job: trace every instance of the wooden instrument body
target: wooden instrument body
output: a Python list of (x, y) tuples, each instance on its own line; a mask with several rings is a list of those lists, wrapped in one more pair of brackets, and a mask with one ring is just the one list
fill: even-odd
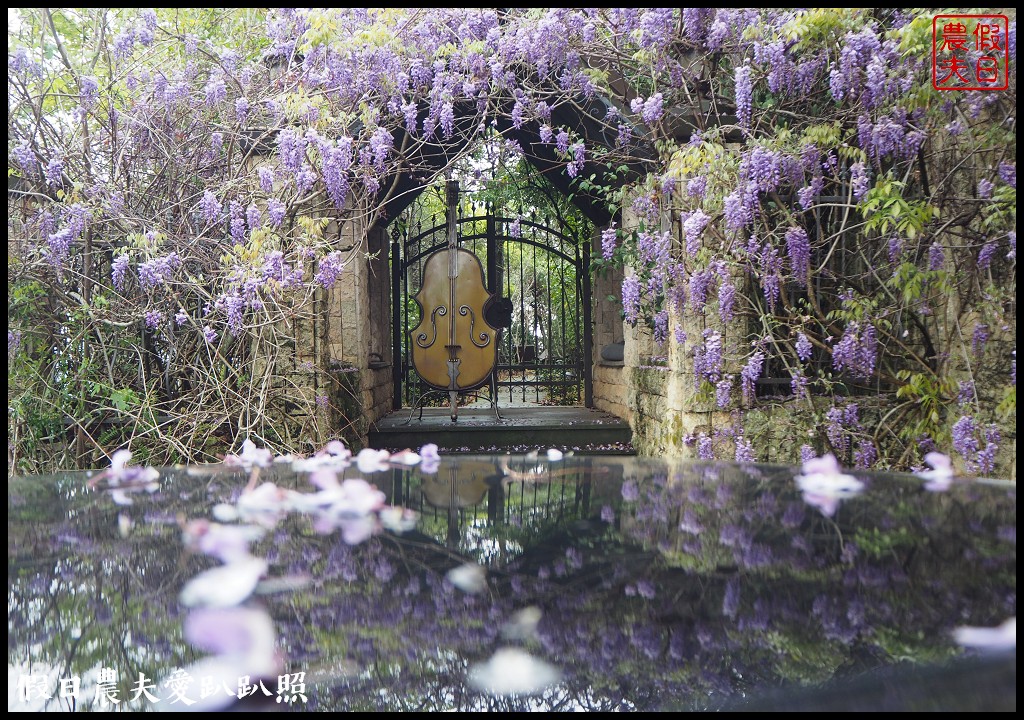
[(497, 362), (497, 337), (499, 330), (485, 321), (484, 310), (493, 297), (486, 289), (482, 264), (476, 255), (466, 250), (447, 248), (430, 256), (424, 266), (422, 287), (414, 297), (421, 311), (420, 323), (409, 333), (412, 361), (417, 373), (425, 383), (437, 389), (460, 392), (476, 389), (486, 382)]

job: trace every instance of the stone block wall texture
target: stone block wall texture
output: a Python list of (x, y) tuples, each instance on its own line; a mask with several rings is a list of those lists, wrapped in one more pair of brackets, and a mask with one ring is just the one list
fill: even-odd
[[(391, 359), (389, 246), (385, 229), (376, 226), (367, 230), (351, 220), (337, 230), (336, 247), (347, 256), (344, 269), (338, 281), (326, 294), (324, 311), (322, 315), (326, 338), (325, 356), (321, 360), (322, 366), (332, 369), (333, 389), (331, 406), (338, 412), (333, 425), (335, 431), (343, 434), (352, 442), (365, 443), (366, 435), (371, 424), (391, 411), (393, 391), (390, 365), (380, 367)], [(353, 373), (354, 381), (341, 382), (338, 378), (341, 372)]]

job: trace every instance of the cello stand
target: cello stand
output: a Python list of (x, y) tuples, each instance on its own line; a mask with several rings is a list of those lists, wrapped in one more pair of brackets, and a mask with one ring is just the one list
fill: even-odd
[[(452, 391), (436, 389), (432, 389), (422, 394), (414, 404), (410, 411), (409, 417), (405, 424), (410, 425), (418, 409), (419, 413), (418, 421), (422, 421), (422, 414), (425, 401), (432, 396), (449, 396), (453, 402), (451, 418), (452, 422), (457, 422), (458, 407), (457, 398), (451, 398)], [(487, 399), (498, 421), (505, 421), (500, 414), (497, 401), (496, 375), (492, 372), (489, 385), (489, 397), (485, 397), (476, 391), (458, 391), (458, 395), (472, 397), (479, 400)]]

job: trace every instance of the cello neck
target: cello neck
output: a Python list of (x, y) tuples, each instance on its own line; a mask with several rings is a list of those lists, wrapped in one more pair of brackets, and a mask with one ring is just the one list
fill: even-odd
[(449, 252), (449, 277), (454, 278), (457, 274), (457, 263), (454, 252), (457, 248), (457, 213), (459, 186), (457, 181), (449, 180), (446, 186), (446, 205), (447, 245)]
[(448, 270), (449, 284), (449, 307), (452, 314), (449, 323), (449, 345), (450, 359), (455, 361), (456, 347), (455, 337), (456, 333), (455, 313), (457, 306), (456, 293), (458, 269), (457, 240), (457, 214), (459, 186), (457, 181), (449, 180), (446, 185), (447, 215)]

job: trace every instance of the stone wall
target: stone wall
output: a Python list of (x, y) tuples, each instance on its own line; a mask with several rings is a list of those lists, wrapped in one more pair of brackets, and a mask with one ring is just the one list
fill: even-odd
[[(393, 391), (390, 363), (391, 359), (389, 246), (385, 229), (380, 227), (365, 230), (358, 221), (349, 221), (340, 228), (334, 223), (327, 230), (337, 235), (336, 247), (347, 256), (344, 269), (337, 283), (326, 293), (324, 317), (326, 343), (324, 363), (332, 377), (332, 406), (340, 415), (333, 424), (351, 442), (364, 443), (370, 425), (391, 411)], [(341, 381), (338, 373), (354, 373), (353, 377)]]
[(592, 302), (593, 342), (591, 360), (593, 368), (592, 377), (594, 407), (627, 420), (631, 419), (631, 411), (627, 404), (629, 371), (625, 367), (625, 362), (606, 361), (601, 358), (602, 348), (624, 339), (624, 324), (622, 320), (621, 303), (608, 300), (609, 296), (619, 297), (623, 272), (619, 269), (609, 269), (594, 276), (592, 283)]

